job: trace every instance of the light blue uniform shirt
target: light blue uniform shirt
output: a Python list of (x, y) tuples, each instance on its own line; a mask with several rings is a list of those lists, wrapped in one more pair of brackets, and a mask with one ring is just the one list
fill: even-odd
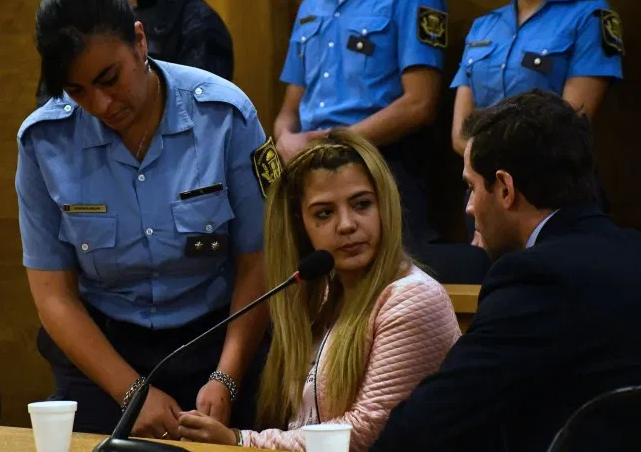
[[(29, 268), (54, 271), (78, 270), (80, 297), (112, 318), (158, 329), (181, 326), (217, 308), (230, 304), (235, 276), (233, 255), (262, 251), (262, 225), (263, 199), (253, 172), (251, 153), (265, 143), (266, 138), (253, 105), (237, 87), (216, 76), (198, 69), (158, 61), (154, 62), (166, 84), (167, 98), (163, 117), (142, 164), (136, 160), (114, 132), (67, 97), (49, 102), (26, 119), (18, 132), (19, 157), (16, 179), (24, 265)], [(185, 257), (186, 238), (213, 234), (220, 239), (220, 251), (209, 257)], [(106, 213), (69, 213), (64, 205), (106, 205)], [(222, 184), (221, 190), (182, 200), (179, 193), (214, 184)]]
[[(291, 38), (287, 57), (281, 76), (282, 82), (306, 88), (299, 110), (302, 131), (307, 131), (355, 124), (389, 105), (403, 94), (401, 75), (410, 66), (427, 66), (442, 70), (444, 57), (443, 45), (447, 45), (447, 18), (444, 0), (325, 0), (304, 0), (300, 6)], [(438, 22), (440, 35), (421, 39), (420, 23), (424, 18)], [(359, 49), (357, 40), (364, 40)], [(352, 39), (352, 49), (348, 48)]]
[(466, 39), (462, 62), (451, 87), (468, 86), (472, 89), (476, 108), (485, 108), (495, 104), (505, 98), (536, 88), (562, 95), (565, 84), (568, 79), (581, 76), (622, 78), (621, 54), (614, 52), (611, 56), (607, 53), (599, 10), (610, 8), (606, 0), (546, 0), (536, 13), (519, 27), (517, 20), (516, 0), (510, 4), (476, 20)]

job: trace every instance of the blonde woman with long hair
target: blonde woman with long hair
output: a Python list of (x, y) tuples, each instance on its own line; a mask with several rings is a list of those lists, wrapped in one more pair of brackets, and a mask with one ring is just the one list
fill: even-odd
[(262, 378), (258, 404), (258, 418), (263, 431), (235, 431), (198, 412), (183, 413), (179, 419), (181, 436), (190, 440), (285, 450), (305, 450), (302, 426), (321, 423), (346, 423), (352, 426), (351, 451), (366, 451), (383, 427), (392, 408), (407, 397), (423, 378), (435, 372), (460, 333), (451, 302), (442, 286), (412, 263), (403, 250), (401, 235), (401, 205), (395, 181), (378, 150), (362, 138), (346, 130), (336, 130), (312, 144), (285, 167), (280, 179), (271, 187), (267, 200), (265, 224), (265, 249), (267, 284), (273, 286), (291, 274), (301, 259), (316, 249), (327, 249), (335, 258), (335, 270), (327, 280), (304, 283), (275, 296), (270, 303), (273, 326), (273, 339)]

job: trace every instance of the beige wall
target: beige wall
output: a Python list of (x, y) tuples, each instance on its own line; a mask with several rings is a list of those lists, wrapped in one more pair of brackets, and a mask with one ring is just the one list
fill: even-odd
[[(35, 334), (38, 322), (28, 289), (22, 266), (14, 186), (16, 158), (15, 136), (20, 123), (33, 108), (38, 72), (38, 60), (33, 45), (33, 19), (38, 0), (3, 0), (0, 18), (0, 192), (0, 284), (0, 392), (2, 399), (2, 424), (28, 425), (26, 402), (45, 397), (51, 386), (51, 378), (45, 365), (35, 351)], [(637, 84), (641, 82), (641, 3), (637, 0), (611, 0), (614, 7), (623, 15), (627, 52), (625, 67), (627, 82), (611, 90), (597, 121), (598, 158), (603, 178), (610, 195), (614, 218), (623, 225), (641, 229), (641, 192), (636, 185), (641, 165), (636, 127), (641, 114), (641, 91)], [(253, 100), (265, 128), (269, 134), (282, 97), (283, 87), (277, 82), (284, 57), (293, 15), (296, 10), (297, 0), (208, 0), (222, 15), (233, 35), (236, 60), (235, 81)], [(442, 196), (436, 209), (444, 224), (450, 227), (452, 237), (461, 237), (461, 206), (460, 159), (449, 151), (449, 133), (452, 93), (444, 89), (442, 110), (438, 125), (437, 146), (431, 151), (434, 161), (432, 174)], [(450, 0), (451, 39), (446, 77), (450, 81), (460, 57), (462, 42), (473, 18), (490, 9), (504, 4), (508, 0)]]

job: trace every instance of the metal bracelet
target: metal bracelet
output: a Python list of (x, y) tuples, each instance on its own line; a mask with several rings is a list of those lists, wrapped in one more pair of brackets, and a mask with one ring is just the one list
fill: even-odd
[(237, 443), (236, 446), (240, 447), (244, 447), (242, 433), (239, 429), (233, 428), (231, 429), (235, 436), (236, 442)]
[(228, 389), (230, 393), (230, 398), (233, 403), (236, 398), (238, 393), (236, 384), (230, 376), (222, 372), (218, 371), (214, 371), (209, 377), (209, 381), (215, 380), (220, 382), (224, 384)]
[(121, 406), (122, 412), (126, 409), (130, 402), (132, 398), (138, 390), (145, 382), (146, 378), (140, 375), (133, 383), (127, 391), (123, 399)]

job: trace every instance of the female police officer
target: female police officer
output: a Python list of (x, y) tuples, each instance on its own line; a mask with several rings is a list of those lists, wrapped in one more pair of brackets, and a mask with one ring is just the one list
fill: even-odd
[[(19, 157), (16, 179), (24, 255), (30, 286), (44, 329), (39, 336), (39, 350), (52, 365), (56, 382), (56, 396), (79, 401), (75, 430), (105, 433), (113, 428), (120, 410), (145, 375), (165, 354), (208, 328), (230, 312), (245, 305), (262, 292), (261, 251), (263, 197), (261, 193), (280, 170), (271, 141), (266, 139), (252, 104), (238, 88), (220, 78), (200, 70), (147, 59), (146, 37), (127, 0), (42, 0), (37, 15), (37, 44), (42, 60), (42, 75), (53, 99), (25, 120), (18, 134)], [(264, 333), (267, 315), (264, 311), (239, 319), (217, 338), (217, 343), (169, 370), (152, 389), (134, 428), (135, 435), (177, 438), (177, 413), (191, 406), (226, 423), (243, 374), (257, 375), (258, 370), (247, 370)], [(245, 380), (244, 391), (251, 401), (253, 385)]]
[(430, 146), (419, 132), (435, 119), (438, 101), (445, 48), (447, 44), (447, 14), (444, 0), (342, 0), (336, 1), (304, 0), (299, 9), (281, 79), (288, 84), (282, 107), (274, 126), (278, 150), (286, 161), (292, 159), (310, 140), (335, 127), (349, 127), (379, 147), (395, 175), (401, 194), (404, 211), (404, 242), (409, 250), (416, 253), (422, 244), (435, 239), (438, 235), (430, 226), (426, 213), (428, 197), (421, 167)]
[(464, 52), (460, 68), (451, 86), (457, 90), (452, 131), (453, 146), (456, 152), (463, 156), (465, 142), (460, 135), (462, 123), (474, 108), (484, 108), (495, 104), (504, 98), (535, 88), (556, 92), (576, 107), (582, 109), (592, 118), (603, 98), (610, 80), (622, 78), (621, 56), (623, 52), (622, 27), (620, 17), (610, 9), (607, 0), (584, 1), (580, 0), (513, 0), (509, 5), (491, 12), (475, 21), (466, 39)]

